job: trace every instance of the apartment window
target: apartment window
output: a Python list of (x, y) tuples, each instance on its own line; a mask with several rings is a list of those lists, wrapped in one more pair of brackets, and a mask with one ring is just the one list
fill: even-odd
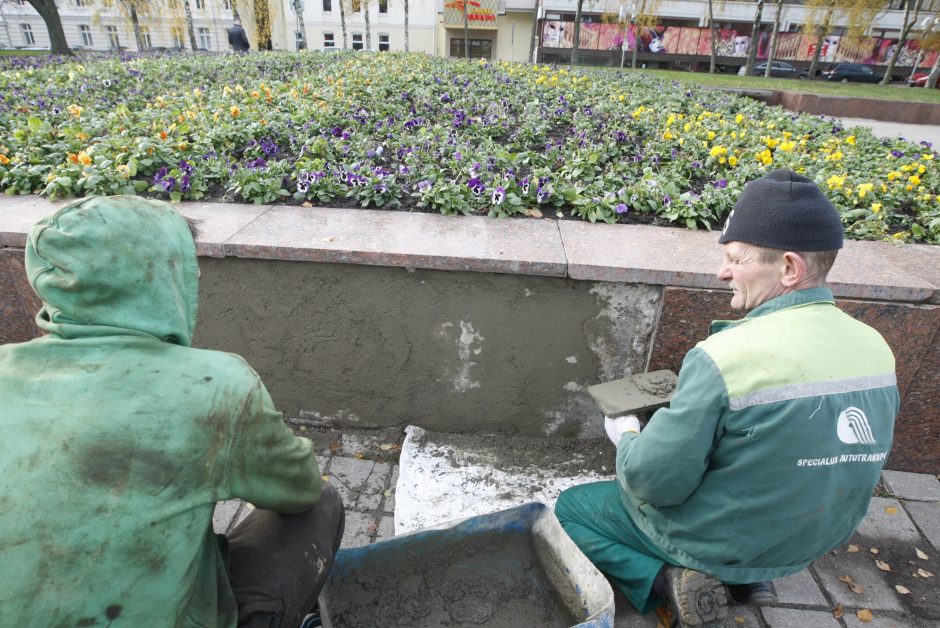
[(379, 0), (378, 5), (379, 9), (379, 13), (387, 13), (388, 11), (388, 0)]
[(350, 5), (353, 12), (359, 12), (361, 9), (361, 0), (351, 0)]
[[(486, 39), (469, 39), (469, 57), (476, 58), (490, 59), (492, 55), (492, 40)], [(451, 38), (450, 47), (450, 56), (461, 58), (465, 57), (464, 50), (464, 39), (460, 37)]]
[(29, 24), (21, 24), (21, 30), (25, 44), (25, 45), (30, 46), (35, 45), (35, 40), (31, 25)]
[(306, 44), (304, 34), (302, 31), (295, 31), (295, 50), (302, 50), (306, 48)]
[(232, 7), (231, 6), (231, 0), (222, 0), (222, 9), (225, 11), (230, 11)]
[(81, 39), (82, 46), (89, 48), (93, 46), (93, 40), (91, 30), (89, 25), (84, 25), (79, 25), (79, 31)]
[(381, 32), (378, 36), (378, 49), (381, 51), (386, 51), (390, 50), (390, 38), (388, 34), (381, 34)]
[(74, 5), (77, 7), (81, 7), (85, 6), (85, 4), (84, 0), (74, 0)]
[(172, 47), (178, 49), (184, 48), (184, 41), (182, 28), (178, 27), (172, 27), (170, 32), (171, 32)]
[(207, 50), (211, 50), (211, 40), (210, 35), (209, 28), (205, 27), (201, 27), (197, 29), (197, 34), (198, 36), (200, 49)]
[(145, 26), (140, 26), (142, 45), (146, 48), (152, 48), (152, 41), (150, 32), (149, 27)]
[(205, 8), (205, 0), (195, 0), (195, 8), (200, 10), (204, 10)]
[(333, 32), (325, 32), (323, 35), (323, 47), (335, 47), (335, 40)]
[(119, 49), (120, 47), (119, 35), (116, 26), (110, 25), (106, 27), (106, 31), (108, 38), (110, 47), (113, 49)]
[(364, 46), (363, 45), (363, 38), (362, 33), (352, 33), (352, 46), (353, 50), (362, 50)]
[(324, 13), (325, 12), (331, 12), (332, 10), (332, 5), (331, 0), (322, 0), (322, 5)]

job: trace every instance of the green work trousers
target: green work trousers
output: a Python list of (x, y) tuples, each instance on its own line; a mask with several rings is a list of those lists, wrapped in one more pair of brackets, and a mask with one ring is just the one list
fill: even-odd
[(634, 523), (622, 504), (619, 485), (616, 481), (604, 481), (577, 486), (563, 491), (556, 502), (555, 513), (564, 530), (586, 556), (624, 595), (639, 612), (645, 614), (663, 604), (665, 600), (653, 592), (653, 582), (660, 571), (670, 558), (654, 545)]

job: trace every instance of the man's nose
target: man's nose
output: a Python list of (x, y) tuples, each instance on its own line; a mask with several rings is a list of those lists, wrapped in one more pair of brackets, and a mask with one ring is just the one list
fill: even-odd
[(717, 277), (719, 280), (726, 281), (731, 279), (731, 275), (730, 270), (725, 262), (722, 262), (717, 272)]

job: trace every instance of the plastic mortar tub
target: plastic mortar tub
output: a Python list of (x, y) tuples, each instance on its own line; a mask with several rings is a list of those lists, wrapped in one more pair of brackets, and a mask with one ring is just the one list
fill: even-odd
[(579, 626), (613, 628), (614, 596), (609, 583), (567, 536), (551, 510), (542, 503), (529, 503), (515, 508), (443, 524), (365, 546), (340, 550), (318, 603), (325, 628), (359, 628), (377, 626), (485, 626), (489, 628), (538, 626), (542, 628)]

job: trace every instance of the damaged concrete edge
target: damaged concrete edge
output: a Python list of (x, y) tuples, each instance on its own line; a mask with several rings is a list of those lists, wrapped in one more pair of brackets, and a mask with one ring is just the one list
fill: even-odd
[[(197, 239), (198, 254), (210, 257), (235, 257), (340, 263), (540, 276), (568, 277), (573, 279), (712, 289), (724, 288), (710, 268), (690, 272), (688, 268), (647, 268), (619, 265), (600, 249), (591, 264), (573, 263), (558, 220), (511, 220), (500, 225), (503, 239), (498, 246), (512, 247), (511, 252), (493, 251), (493, 242), (473, 242), (465, 251), (455, 254), (446, 244), (421, 231), (408, 232), (408, 225), (399, 224), (399, 231), (391, 236), (397, 243), (397, 250), (375, 250), (375, 234), (362, 234), (363, 242), (347, 241), (341, 244), (314, 239), (299, 246), (278, 244), (278, 233), (266, 233), (265, 242), (251, 242), (244, 232), (272, 211), (272, 205), (258, 206), (257, 212), (247, 216), (245, 207), (222, 203), (180, 203), (180, 211), (189, 217), (196, 212), (203, 235)], [(900, 265), (897, 258), (907, 256), (902, 247), (888, 255), (884, 253), (880, 242), (855, 242), (852, 249), (864, 251), (865, 262), (833, 278), (832, 286), (836, 297), (852, 299), (920, 304), (940, 304), (940, 285), (934, 269), (921, 263), (923, 245), (910, 245), (914, 263)], [(50, 202), (38, 197), (25, 198), (0, 195), (0, 245), (23, 248), (29, 225), (62, 205), (63, 201)], [(439, 227), (438, 232), (464, 228), (460, 217), (429, 215), (422, 217)], [(622, 228), (618, 233), (618, 247), (643, 247), (643, 234)], [(702, 251), (703, 260), (713, 253), (712, 247), (691, 233), (678, 236), (686, 247)], [(349, 210), (347, 218), (349, 231), (355, 234), (359, 221), (355, 210)], [(554, 234), (546, 239), (545, 223), (551, 221)], [(412, 249), (408, 243), (430, 238)], [(363, 246), (365, 239), (371, 239), (369, 246)], [(609, 225), (613, 230), (624, 225)]]

